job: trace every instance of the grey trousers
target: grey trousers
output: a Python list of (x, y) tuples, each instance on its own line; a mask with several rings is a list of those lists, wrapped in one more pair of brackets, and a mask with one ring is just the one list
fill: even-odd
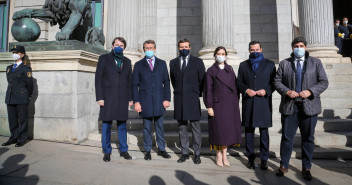
[[(189, 153), (189, 146), (188, 129), (187, 124), (188, 126), (188, 121), (182, 121), (178, 120), (179, 128), (179, 137), (180, 141), (181, 149), (182, 154), (188, 155)], [(197, 121), (190, 121), (190, 123), (192, 130), (193, 146), (195, 156), (196, 155), (200, 155), (201, 141), (201, 128), (199, 120), (195, 120)]]

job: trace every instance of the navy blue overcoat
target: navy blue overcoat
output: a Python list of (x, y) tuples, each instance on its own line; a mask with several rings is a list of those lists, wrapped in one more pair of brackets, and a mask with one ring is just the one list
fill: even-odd
[[(252, 127), (267, 128), (272, 126), (272, 93), (275, 91), (274, 80), (276, 73), (276, 68), (274, 62), (266, 59), (260, 62), (258, 69), (255, 73), (252, 69), (252, 65), (248, 59), (240, 64), (238, 72), (237, 85), (239, 91), (242, 95), (242, 123), (244, 127)], [(251, 89), (255, 91), (262, 89), (266, 91), (266, 96), (255, 96), (251, 97), (244, 92), (248, 89)]]
[(111, 53), (100, 56), (99, 58), (96, 70), (95, 78), (96, 100), (104, 100), (104, 106), (101, 106), (100, 109), (99, 120), (108, 121), (117, 120), (124, 121), (128, 119), (128, 107), (129, 101), (132, 101), (131, 88), (131, 83), (132, 71), (131, 60), (123, 56), (122, 64), (122, 68), (118, 68), (112, 53)]
[(142, 117), (148, 117), (161, 116), (165, 113), (165, 109), (163, 106), (163, 101), (170, 101), (171, 97), (170, 88), (170, 83), (168, 71), (167, 66), (165, 61), (155, 57), (155, 62), (154, 67), (152, 72), (145, 57), (137, 62), (134, 67), (132, 79), (132, 91), (133, 99), (134, 103), (139, 102), (141, 105), (142, 111), (140, 115)]

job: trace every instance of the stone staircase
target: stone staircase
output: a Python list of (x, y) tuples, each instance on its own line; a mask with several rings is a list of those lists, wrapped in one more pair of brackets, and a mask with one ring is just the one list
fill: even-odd
[[(318, 122), (315, 131), (315, 140), (316, 148), (314, 158), (330, 158), (334, 159), (339, 158), (348, 159), (352, 159), (352, 70), (352, 64), (326, 64), (324, 66), (328, 76), (330, 84), (328, 89), (321, 95), (323, 111), (318, 117)], [(270, 142), (270, 156), (275, 157), (280, 156), (279, 152), (281, 136), (281, 129), (280, 114), (278, 110), (280, 99), (279, 93), (275, 92), (273, 96), (273, 127), (269, 128)], [(165, 140), (167, 145), (167, 150), (176, 153), (180, 153), (179, 144), (178, 128), (177, 121), (173, 119), (173, 103), (165, 114), (164, 123)], [(131, 109), (127, 123), (128, 133), (128, 145), (139, 146), (143, 151), (143, 123), (138, 114)], [(203, 155), (214, 153), (209, 150), (208, 130), (207, 119), (207, 111), (202, 103), (202, 117), (201, 121), (202, 135), (202, 145), (203, 147), (201, 151)], [(296, 135), (292, 157), (301, 157), (300, 144), (300, 134), (298, 130)], [(88, 140), (95, 142), (97, 146), (101, 140), (101, 123), (99, 123), (99, 129), (89, 135)], [(237, 148), (230, 148), (229, 153), (233, 155), (242, 155), (245, 150), (244, 143), (244, 131), (243, 129), (241, 147)], [(115, 123), (112, 128), (112, 142), (117, 142), (117, 129)], [(256, 128), (255, 144), (258, 149), (259, 146), (259, 132)], [(189, 131), (190, 143), (192, 134)], [(236, 72), (239, 66), (234, 66)]]

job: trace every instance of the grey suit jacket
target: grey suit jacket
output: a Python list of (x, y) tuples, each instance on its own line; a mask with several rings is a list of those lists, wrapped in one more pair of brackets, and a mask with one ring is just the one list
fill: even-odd
[[(309, 116), (319, 115), (322, 111), (320, 96), (321, 93), (325, 91), (328, 87), (329, 82), (326, 74), (320, 59), (313, 57), (309, 56), (309, 52), (306, 52), (303, 71), (302, 82), (302, 90), (309, 90), (312, 94), (311, 96), (303, 100), (304, 113)], [(294, 58), (292, 53), (291, 57), (283, 60), (280, 63), (276, 75), (274, 83), (277, 91), (281, 94), (281, 101), (279, 109), (280, 113), (287, 115), (293, 114), (293, 108), (295, 100), (286, 95), (288, 90), (295, 90), (295, 84), (296, 86), (295, 77), (295, 71)]]

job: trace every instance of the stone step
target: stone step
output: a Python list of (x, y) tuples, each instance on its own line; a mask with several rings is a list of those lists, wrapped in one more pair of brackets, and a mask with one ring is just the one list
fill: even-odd
[[(345, 146), (327, 146), (325, 147), (315, 147), (313, 158), (316, 159), (326, 159), (337, 160), (335, 159), (352, 160), (352, 148)], [(245, 147), (229, 147), (228, 152), (230, 156), (245, 156)], [(172, 146), (170, 147), (166, 147), (166, 151), (172, 156), (172, 159), (177, 160), (181, 153), (181, 149), (177, 146)], [(144, 148), (141, 146), (129, 144), (129, 151), (132, 157), (134, 153), (144, 152)], [(276, 158), (280, 157), (280, 147), (270, 147), (269, 157)], [(83, 142), (79, 144), (81, 145), (101, 148), (101, 142), (88, 140), (88, 141)], [(201, 147), (201, 155), (208, 155), (215, 156), (216, 154), (214, 150), (212, 150), (208, 147)], [(302, 156), (300, 147), (294, 147), (291, 156), (293, 158), (301, 158)], [(113, 152), (119, 152), (114, 150), (118, 149), (117, 148), (117, 144), (112, 142)], [(153, 147), (152, 158), (158, 150), (157, 147)], [(255, 152), (258, 159), (259, 157), (259, 149), (256, 147)], [(193, 154), (192, 146), (190, 146), (190, 154)]]
[[(351, 119), (352, 117), (352, 106), (350, 107), (339, 108), (331, 107), (324, 107), (323, 106), (322, 113), (318, 115), (319, 118), (332, 119)], [(278, 109), (279, 105), (273, 107), (273, 120), (281, 122), (280, 121), (281, 114), (280, 114)], [(168, 108), (164, 116), (165, 119), (174, 119), (174, 115), (173, 108)], [(130, 110), (129, 113), (129, 118), (132, 119), (139, 119), (141, 118), (138, 113), (137, 114), (134, 110)], [(201, 119), (206, 119), (208, 118), (207, 111), (205, 108), (202, 108), (202, 114)]]
[[(324, 132), (320, 131), (315, 133), (315, 144), (321, 147), (328, 146), (328, 145), (332, 146), (352, 146), (352, 131), (342, 132)], [(128, 134), (128, 143), (135, 145), (143, 145), (143, 131), (129, 131)], [(164, 133), (165, 141), (167, 146), (177, 146), (179, 142), (179, 136), (177, 131), (169, 131)], [(274, 147), (276, 146), (280, 146), (281, 134), (276, 132), (270, 132), (270, 146)], [(101, 135), (99, 131), (92, 132), (88, 136), (88, 140), (97, 141), (101, 141)], [(209, 146), (208, 132), (202, 132), (202, 146)], [(112, 142), (118, 142), (117, 135), (117, 131), (112, 130), (111, 133), (111, 138)], [(300, 146), (301, 141), (299, 132), (297, 133), (294, 142), (294, 146)], [(255, 136), (255, 145), (258, 146), (259, 144), (259, 136), (257, 133)], [(244, 145), (244, 133), (242, 133), (242, 140), (241, 147), (245, 146)], [(153, 135), (153, 145), (155, 145), (155, 132)], [(192, 139), (192, 135), (189, 131), (189, 136), (190, 142)]]
[[(352, 131), (352, 119), (318, 119), (317, 125), (316, 126), (315, 131), (319, 132), (320, 131), (330, 132), (339, 131)], [(128, 131), (136, 131), (143, 130), (143, 120), (141, 119), (131, 119), (127, 120), (126, 124)], [(176, 120), (172, 119), (165, 119), (164, 122), (164, 130), (165, 132), (172, 131), (178, 131), (178, 124)], [(273, 127), (269, 128), (270, 131), (280, 131), (281, 129), (281, 123), (279, 119), (278, 120), (274, 120), (274, 122)], [(207, 131), (208, 129), (208, 120), (204, 119), (203, 118), (200, 122), (202, 131)], [(114, 124), (112, 124), (112, 130), (117, 130), (117, 126), (114, 122)], [(189, 132), (191, 129), (190, 124), (188, 124)], [(99, 123), (99, 128), (101, 131), (101, 123)], [(258, 129), (256, 129), (256, 132), (259, 133)], [(244, 128), (243, 126), (242, 132), (244, 132)]]

